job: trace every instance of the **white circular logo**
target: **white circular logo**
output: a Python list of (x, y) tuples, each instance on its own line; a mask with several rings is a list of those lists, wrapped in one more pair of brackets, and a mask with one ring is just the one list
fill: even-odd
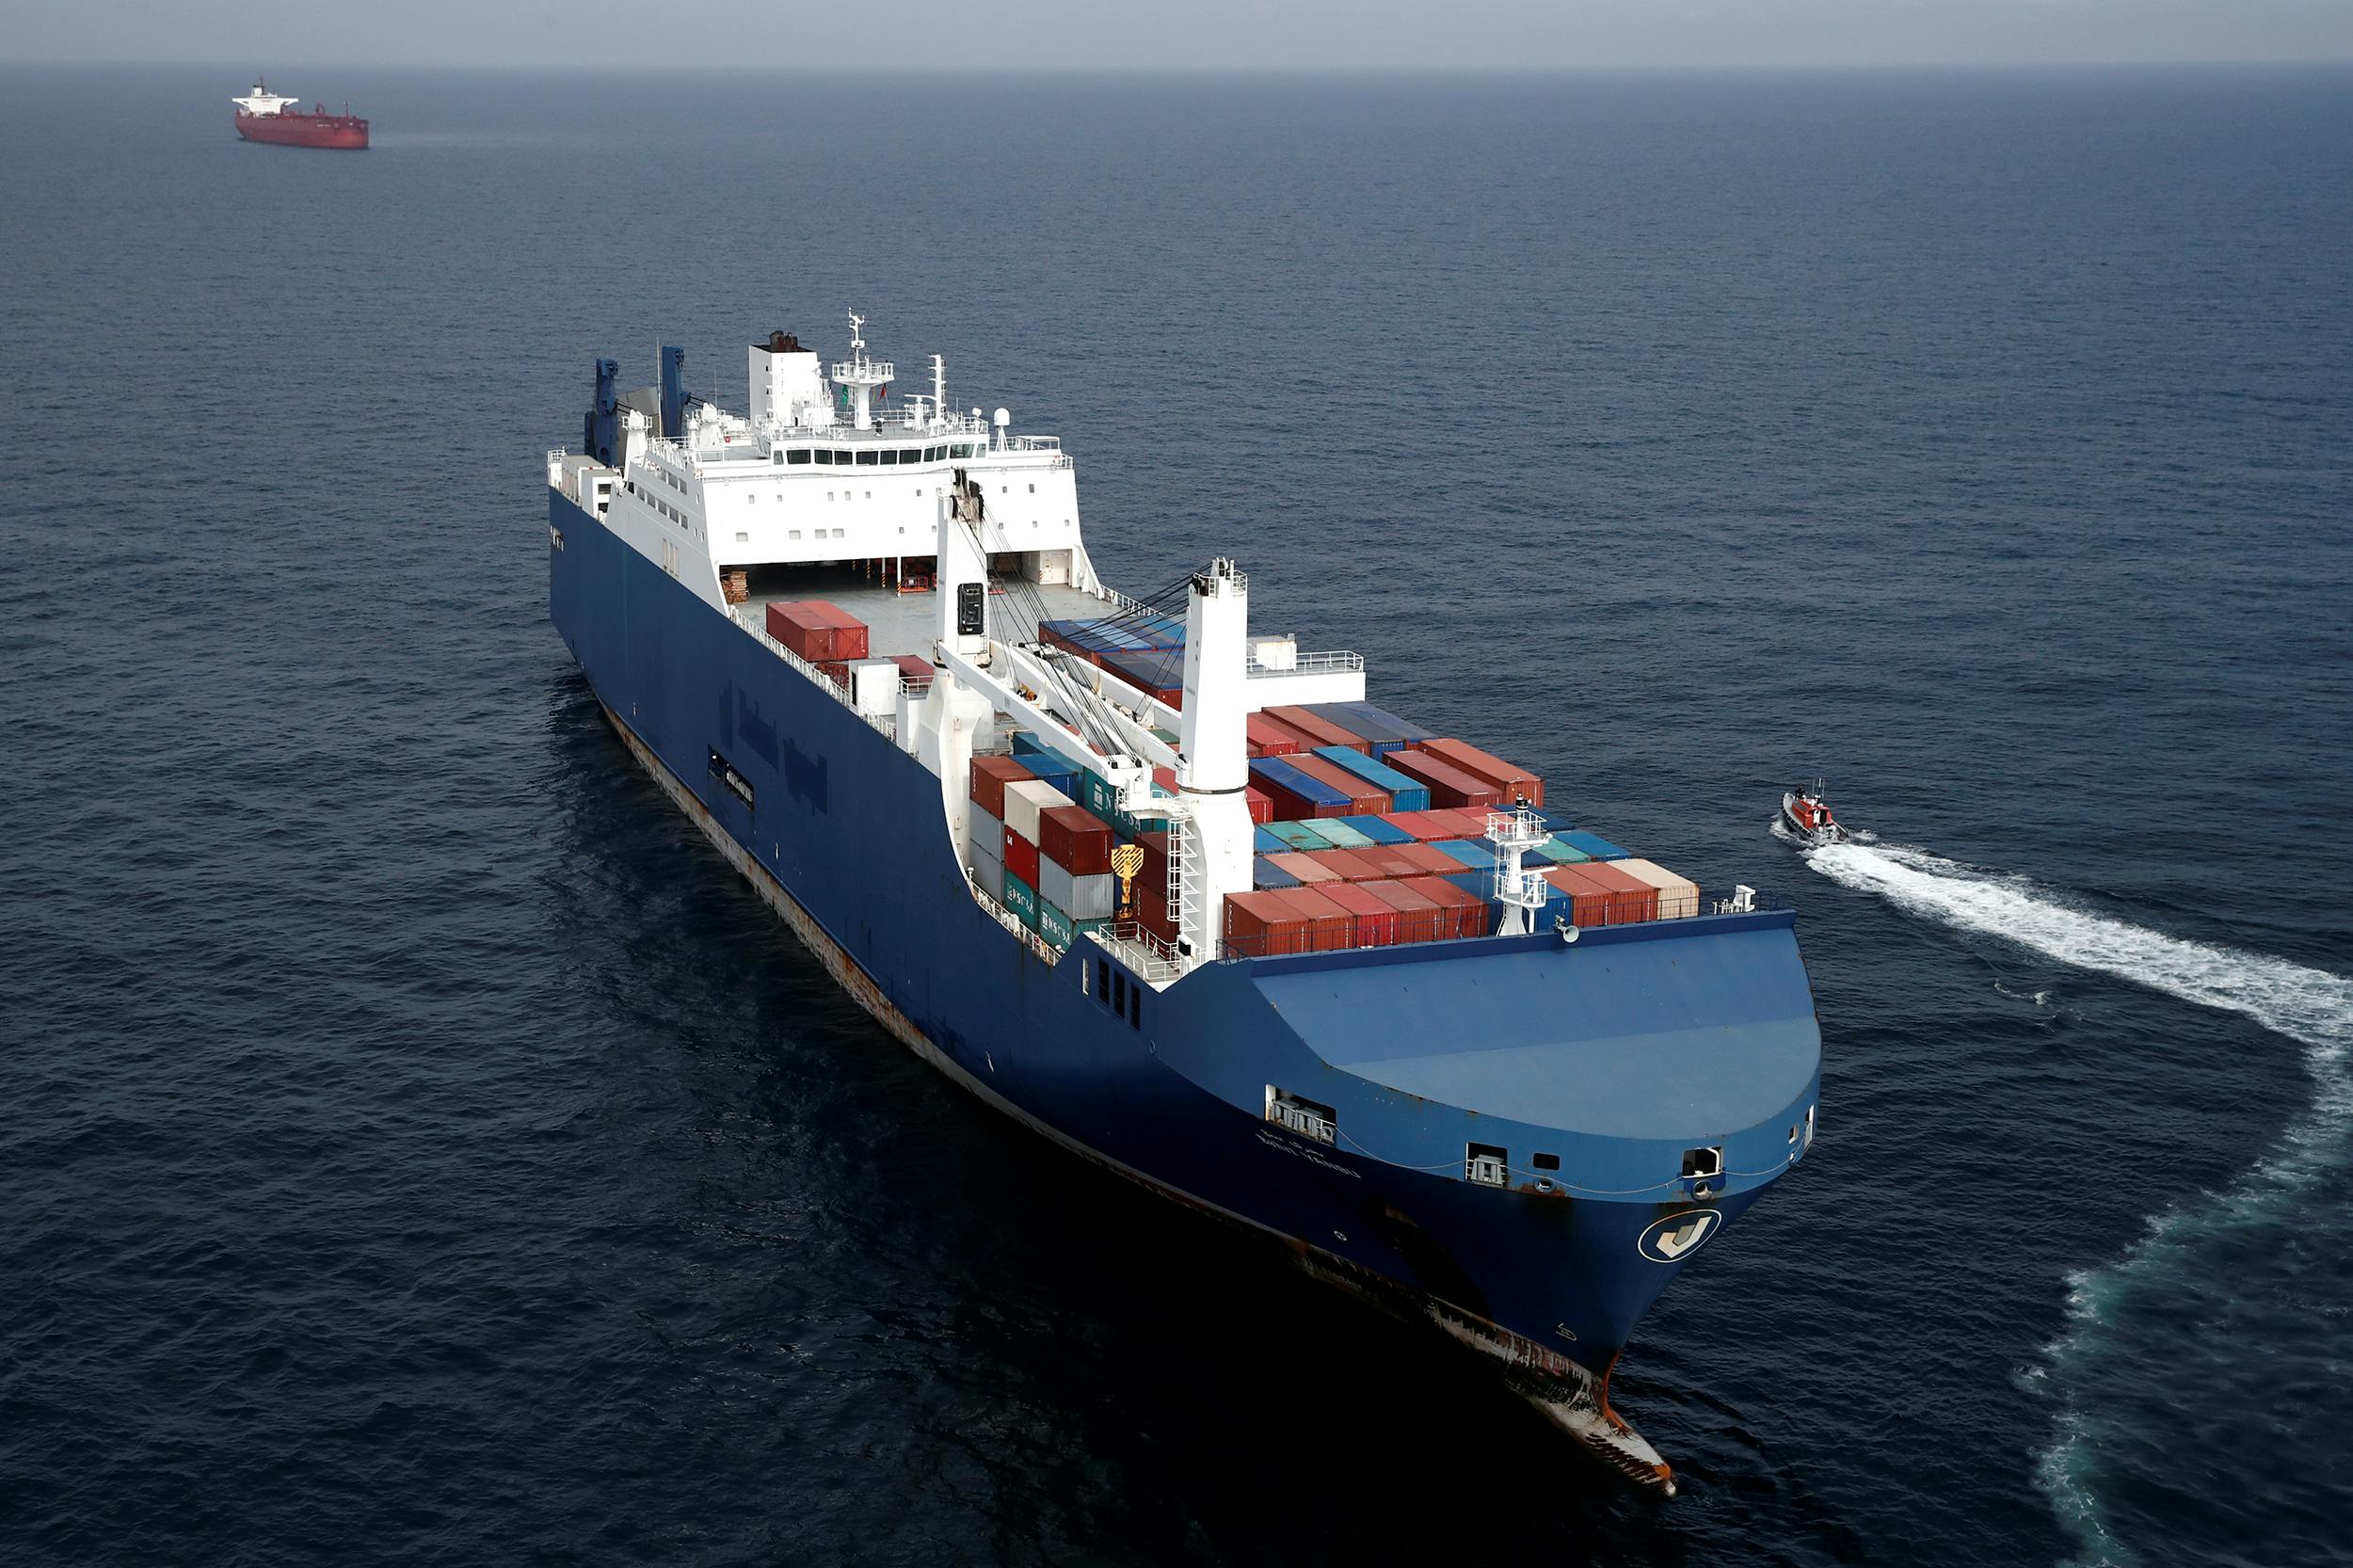
[(1683, 1260), (1703, 1244), (1720, 1225), (1723, 1215), (1714, 1208), (1694, 1208), (1662, 1218), (1648, 1225), (1638, 1239), (1638, 1248), (1643, 1256), (1657, 1263), (1674, 1263)]

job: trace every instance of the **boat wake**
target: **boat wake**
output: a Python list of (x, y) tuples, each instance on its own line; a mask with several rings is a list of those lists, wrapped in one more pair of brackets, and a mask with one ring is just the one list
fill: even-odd
[[(2314, 1096), (2271, 1152), (2227, 1189), (2160, 1213), (2120, 1259), (2067, 1277), (2066, 1325), (2021, 1384), (2055, 1401), (2055, 1439), (2038, 1459), (2037, 1479), (2089, 1564), (2128, 1565), (2140, 1560), (2104, 1504), (2099, 1481), (2115, 1448), (2145, 1448), (2148, 1421), (2170, 1421), (2191, 1432), (2229, 1404), (2198, 1397), (2217, 1385), (2250, 1404), (2261, 1404), (2285, 1368), (2253, 1362), (2276, 1359), (2282, 1331), (2302, 1337), (2317, 1369), (2339, 1359), (2325, 1314), (2311, 1312), (2300, 1296), (2336, 1265), (2327, 1260), (2334, 1242), (2308, 1205), (2314, 1188), (2347, 1163), (2353, 1122), (2353, 980), (2276, 958), (2175, 937), (2078, 907), (2028, 879), (1945, 859), (1912, 847), (1849, 842), (1805, 852), (1811, 868), (1846, 887), (1881, 895), (1912, 915), (2009, 940), (2060, 962), (2106, 974), (2199, 1005), (2242, 1015), (2301, 1045)], [(2105, 1413), (2111, 1400), (2157, 1406), (2122, 1416)]]

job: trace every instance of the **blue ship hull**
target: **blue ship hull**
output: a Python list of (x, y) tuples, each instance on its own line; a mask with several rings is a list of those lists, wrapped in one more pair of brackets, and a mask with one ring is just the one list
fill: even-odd
[[(1818, 1085), (1819, 1038), (1788, 914), (1692, 918), (1588, 933), (1573, 946), (1552, 934), (1208, 964), (1114, 1015), (1096, 981), (1114, 960), (1088, 940), (1051, 963), (972, 898), (943, 815), (940, 781), (919, 760), (570, 502), (551, 490), (551, 616), (628, 746), (863, 1006), (917, 1052), (988, 1101), (1075, 1150), (1176, 1198), (1278, 1235), (1308, 1264), (1511, 1365), (1513, 1383), (1638, 1480), (1673, 1489), (1664, 1465), (1607, 1410), (1606, 1373), (1645, 1308), (1689, 1262), (1804, 1151)], [(1269, 1084), (1335, 1109), (1337, 1137), (1321, 1144), (1265, 1119)], [(1500, 1189), (1464, 1178), (1468, 1142), (1510, 1149), (1513, 1185)], [(1683, 1149), (1720, 1144), (1725, 1172), (1702, 1200), (1676, 1173)], [(716, 751), (752, 790), (749, 805), (711, 768)], [(1558, 1177), (1530, 1172), (1529, 1150), (1559, 1155)]]

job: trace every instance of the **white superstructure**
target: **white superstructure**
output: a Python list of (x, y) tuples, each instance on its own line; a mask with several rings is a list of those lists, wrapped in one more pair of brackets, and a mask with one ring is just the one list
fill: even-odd
[[(830, 363), (782, 331), (747, 348), (748, 413), (735, 414), (700, 401), (675, 402), (677, 430), (664, 429), (651, 392), (616, 400), (610, 464), (558, 449), (549, 455), (548, 481), (712, 606), (795, 664), (803, 664), (765, 633), (763, 600), (830, 598), (869, 622), (875, 657), (918, 653), (937, 675), (902, 685), (895, 705), (877, 700), (862, 675), (836, 694), (941, 776), (944, 812), (961, 844), (968, 760), (1009, 724), (1049, 735), (1112, 782), (1133, 816), (1166, 821), (1183, 886), (1170, 902), (1184, 937), (1174, 950), (1128, 954), (1136, 969), (1168, 980), (1215, 952), (1223, 895), (1250, 888), (1252, 832), (1241, 792), (1248, 780), (1243, 717), (1261, 707), (1364, 699), (1364, 664), (1355, 654), (1300, 653), (1293, 639), (1248, 634), (1246, 576), (1224, 560), (1193, 575), (1186, 598), (1181, 710), (1035, 639), (1039, 619), (1114, 616), (1137, 606), (1101, 583), (1081, 540), (1073, 464), (1055, 436), (1013, 434), (1008, 410), (957, 412), (947, 406), (945, 361), (934, 355), (925, 390), (893, 401), (893, 364), (868, 356), (861, 317), (852, 313), (849, 356)], [(1156, 793), (1152, 768), (1175, 770), (1176, 792)]]
[(267, 117), (280, 114), (286, 107), (300, 103), (299, 97), (276, 94), (269, 91), (264, 82), (258, 81), (248, 95), (233, 98), (232, 102), (245, 113), (259, 117)]

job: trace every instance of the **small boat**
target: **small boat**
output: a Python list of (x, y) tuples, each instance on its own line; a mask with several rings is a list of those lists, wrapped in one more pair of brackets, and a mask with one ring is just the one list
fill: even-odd
[(1847, 841), (1848, 831), (1836, 822), (1826, 801), (1824, 785), (1817, 780), (1810, 791), (1801, 790), (1784, 792), (1781, 808), (1781, 822), (1785, 830), (1810, 848)]

